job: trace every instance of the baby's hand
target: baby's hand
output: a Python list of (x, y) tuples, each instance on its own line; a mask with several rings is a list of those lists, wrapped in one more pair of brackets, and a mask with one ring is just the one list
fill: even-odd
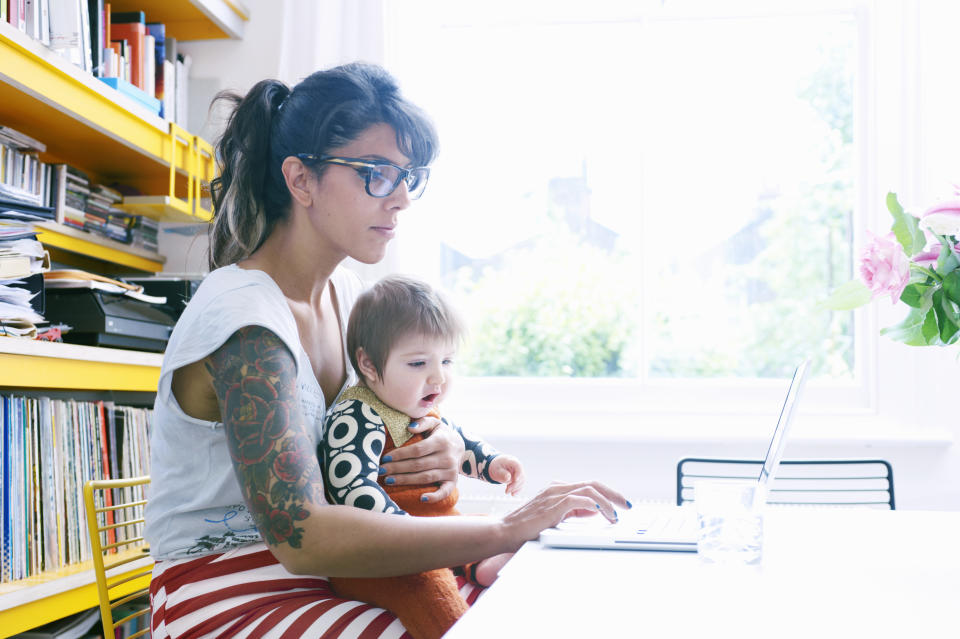
[(505, 493), (515, 497), (519, 493), (523, 486), (525, 477), (522, 465), (518, 459), (514, 456), (501, 454), (494, 458), (490, 464), (488, 471), (489, 476), (494, 480), (505, 485)]

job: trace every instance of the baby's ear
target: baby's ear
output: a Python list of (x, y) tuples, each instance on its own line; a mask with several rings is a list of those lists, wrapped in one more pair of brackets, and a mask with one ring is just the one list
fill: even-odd
[(356, 359), (359, 371), (362, 376), (368, 384), (378, 381), (379, 377), (376, 368), (373, 363), (362, 347), (359, 347), (356, 352)]

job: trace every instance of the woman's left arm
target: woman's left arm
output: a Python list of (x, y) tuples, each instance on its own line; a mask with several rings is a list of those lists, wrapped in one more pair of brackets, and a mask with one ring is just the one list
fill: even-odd
[(423, 433), (425, 440), (395, 449), (381, 459), (381, 464), (388, 477), (394, 477), (396, 485), (405, 485), (439, 483), (438, 489), (421, 497), (426, 501), (437, 501), (450, 495), (456, 486), (465, 449), (462, 437), (449, 425), (434, 417), (424, 417), (408, 427), (412, 433)]

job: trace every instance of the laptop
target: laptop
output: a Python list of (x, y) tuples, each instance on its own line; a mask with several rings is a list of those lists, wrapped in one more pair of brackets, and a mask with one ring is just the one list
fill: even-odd
[[(696, 552), (698, 525), (694, 509), (667, 505), (655, 506), (639, 506), (620, 512), (620, 521), (612, 525), (599, 515), (567, 520), (554, 527), (541, 532), (539, 540), (542, 546), (560, 548), (674, 551), (679, 552)], [(787, 434), (794, 415), (797, 402), (805, 384), (810, 363), (806, 359), (796, 369), (792, 379), (757, 480), (760, 486), (759, 494), (764, 495), (772, 480), (783, 454)]]

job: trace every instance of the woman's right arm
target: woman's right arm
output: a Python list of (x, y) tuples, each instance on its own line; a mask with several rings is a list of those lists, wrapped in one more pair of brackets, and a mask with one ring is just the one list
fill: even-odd
[(466, 563), (504, 552), (510, 552), (569, 515), (601, 511), (610, 521), (616, 520), (615, 506), (627, 506), (623, 496), (597, 483), (555, 484), (503, 519), (470, 517), (394, 517), (347, 506), (326, 505), (320, 468), (299, 405), (294, 356), (273, 332), (254, 325), (238, 331), (204, 362), (216, 396), (234, 469), (247, 505), (264, 540), (281, 563), (294, 574), (359, 577), (393, 576)]

